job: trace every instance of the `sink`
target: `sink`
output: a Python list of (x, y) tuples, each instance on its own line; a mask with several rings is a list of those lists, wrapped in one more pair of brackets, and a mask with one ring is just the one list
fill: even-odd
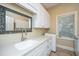
[(39, 42), (40, 41), (34, 40), (29, 40), (28, 38), (28, 40), (18, 43), (14, 45), (16, 49), (21, 50), (29, 49), (30, 48)]

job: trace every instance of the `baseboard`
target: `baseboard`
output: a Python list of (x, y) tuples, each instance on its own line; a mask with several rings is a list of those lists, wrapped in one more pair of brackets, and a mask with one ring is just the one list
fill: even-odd
[(74, 48), (61, 45), (57, 45), (57, 47), (62, 48), (67, 50), (72, 51), (74, 52)]

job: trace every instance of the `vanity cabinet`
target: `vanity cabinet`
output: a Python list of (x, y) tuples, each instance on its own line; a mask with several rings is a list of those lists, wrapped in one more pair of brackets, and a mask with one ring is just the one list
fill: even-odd
[(23, 55), (26, 56), (47, 56), (49, 53), (48, 49), (49, 51), (49, 43), (47, 39), (46, 41), (41, 44), (31, 51), (28, 53)]
[(48, 13), (40, 3), (19, 3), (18, 5), (23, 7), (27, 9), (27, 10), (32, 12), (33, 13), (34, 13), (33, 18), (32, 22), (33, 20), (32, 25), (33, 23), (32, 27), (35, 28), (49, 28), (49, 22), (50, 18)]

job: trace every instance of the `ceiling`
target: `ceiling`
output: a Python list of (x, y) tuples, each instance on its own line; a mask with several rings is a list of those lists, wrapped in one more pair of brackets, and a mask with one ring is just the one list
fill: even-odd
[(58, 3), (42, 3), (43, 6), (47, 9), (52, 7), (58, 5)]

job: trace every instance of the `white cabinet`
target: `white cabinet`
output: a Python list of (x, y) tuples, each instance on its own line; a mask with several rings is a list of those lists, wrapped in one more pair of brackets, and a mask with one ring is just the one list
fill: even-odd
[(56, 52), (56, 34), (50, 33), (45, 33), (45, 37), (46, 36), (50, 37), (50, 42), (49, 40), (50, 44), (49, 46), (51, 46), (51, 51)]
[(40, 3), (21, 3), (17, 4), (17, 5), (21, 6), (30, 11), (34, 13), (33, 19), (33, 23), (32, 21), (33, 24), (32, 26), (34, 27), (32, 28), (49, 28), (49, 22), (50, 18), (48, 13)]
[(38, 7), (39, 9), (36, 15), (33, 16), (36, 18), (33, 19), (34, 21), (33, 27), (36, 28), (49, 28), (49, 19), (50, 21), (49, 17), (50, 18), (48, 13), (47, 12), (40, 3)]
[(51, 50), (52, 52), (51, 45), (51, 41), (53, 41), (49, 38), (48, 42), (47, 40), (48, 44), (48, 54), (50, 54)]
[(40, 45), (28, 53), (23, 56), (44, 56), (48, 55), (48, 46), (47, 48), (48, 44), (47, 46), (48, 42), (46, 41), (44, 42)]
[(17, 5), (33, 13), (36, 13), (36, 9), (35, 11), (34, 7), (32, 7), (30, 3), (16, 3)]

